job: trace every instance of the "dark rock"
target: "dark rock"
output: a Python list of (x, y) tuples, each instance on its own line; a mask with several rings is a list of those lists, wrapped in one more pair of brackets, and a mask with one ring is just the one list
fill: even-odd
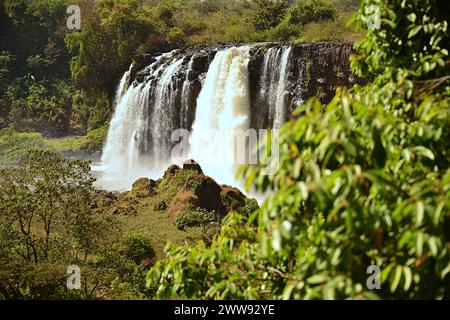
[(203, 172), (199, 164), (194, 160), (188, 160), (184, 162), (183, 166), (183, 170), (192, 170), (198, 172), (199, 174), (203, 174)]
[(320, 101), (325, 104), (331, 101), (335, 94), (335, 90), (339, 87), (348, 88), (356, 84), (365, 84), (364, 80), (359, 78), (351, 72), (349, 60), (350, 55), (353, 51), (351, 44), (323, 42), (319, 43), (267, 43), (254, 46), (251, 50), (251, 56), (248, 67), (249, 69), (251, 105), (251, 128), (269, 128), (273, 119), (270, 119), (269, 107), (258, 101), (258, 95), (261, 89), (261, 82), (265, 53), (272, 47), (282, 47), (287, 45), (291, 45), (291, 52), (289, 60), (287, 73), (288, 81), (287, 109), (286, 114), (291, 115), (293, 111), (302, 103), (313, 97), (317, 97)]
[(183, 231), (185, 231), (185, 225), (181, 223), (178, 223), (177, 225), (177, 229)]
[(221, 198), (221, 188), (211, 177), (204, 176), (198, 181), (198, 186), (196, 187), (195, 194), (197, 196), (199, 203), (199, 207), (207, 210), (208, 211), (215, 211), (221, 218), (227, 213), (222, 203)]
[(144, 78), (145, 74), (143, 71), (144, 68), (150, 64), (156, 61), (156, 59), (150, 54), (138, 54), (140, 55), (135, 55), (133, 59), (133, 67), (131, 68), (130, 77), (130, 83), (135, 80), (133, 79), (139, 78), (138, 82), (142, 82)]
[(176, 165), (172, 165), (165, 171), (164, 175), (164, 179), (175, 174), (180, 170), (182, 169), (178, 166)]
[(155, 181), (147, 178), (141, 178), (134, 183), (131, 190), (130, 195), (141, 198), (149, 197), (155, 195), (156, 193), (155, 189), (157, 185)]
[(244, 194), (238, 189), (233, 187), (224, 185), (222, 188), (221, 195), (221, 199), (223, 204), (227, 210), (227, 212), (232, 211), (240, 211), (238, 210), (245, 206), (246, 202), (246, 198)]
[[(252, 46), (250, 50), (249, 73), (251, 111), (250, 128), (263, 129), (271, 127), (273, 122), (273, 113), (265, 101), (259, 101), (258, 96), (261, 90), (264, 56), (269, 49), (274, 47), (279, 48), (290, 45), (291, 51), (287, 72), (286, 114), (288, 119), (293, 111), (304, 102), (315, 96), (323, 103), (328, 103), (333, 98), (336, 88), (340, 87), (347, 88), (357, 83), (364, 85), (364, 81), (351, 72), (349, 57), (353, 50), (351, 44), (341, 43), (320, 42), (316, 43), (263, 43)], [(134, 65), (131, 71), (130, 83), (137, 83), (147, 81), (151, 81), (150, 76), (163, 64), (168, 65), (176, 59), (183, 58), (182, 66), (172, 79), (172, 90), (179, 93), (175, 98), (175, 105), (181, 105), (181, 91), (184, 95), (186, 105), (184, 117), (177, 115), (174, 119), (177, 128), (191, 130), (197, 107), (197, 99), (202, 87), (202, 78), (207, 72), (211, 63), (218, 51), (237, 44), (230, 44), (223, 45), (208, 45), (201, 47), (179, 49), (169, 56), (159, 59), (151, 71), (148, 67), (160, 53), (138, 55), (134, 57)], [(163, 49), (164, 40), (160, 39), (156, 42), (161, 44)], [(182, 90), (187, 80), (187, 91)]]

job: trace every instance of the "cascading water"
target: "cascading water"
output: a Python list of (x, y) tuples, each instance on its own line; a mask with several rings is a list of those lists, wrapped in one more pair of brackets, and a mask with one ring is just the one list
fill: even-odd
[[(177, 89), (172, 79), (180, 70), (183, 59), (172, 60), (172, 52), (159, 57), (147, 68), (150, 74), (143, 83), (134, 84), (122, 95), (118, 94), (119, 98), (114, 115), (111, 121), (107, 140), (103, 152), (101, 165), (93, 169), (100, 173), (99, 183), (103, 187), (109, 189), (128, 189), (138, 177), (159, 175), (168, 161), (170, 153), (170, 132), (178, 128), (178, 124), (175, 120), (177, 111)], [(122, 79), (120, 88), (129, 76), (129, 72)]]
[(133, 65), (132, 63), (128, 71), (125, 72), (118, 86), (115, 98), (115, 104), (118, 104), (123, 95), (125, 94), (130, 80), (131, 71), (133, 67)]
[[(118, 88), (115, 112), (111, 121), (107, 141), (104, 148), (101, 164), (94, 169), (99, 172), (98, 185), (107, 190), (122, 190), (129, 189), (134, 181), (141, 177), (158, 178), (171, 163), (171, 151), (175, 145), (171, 140), (171, 132), (181, 128), (190, 130), (189, 145), (189, 153), (184, 156), (198, 161), (204, 172), (220, 183), (240, 186), (235, 177), (237, 153), (243, 150), (236, 150), (235, 133), (250, 128), (251, 110), (249, 75), (250, 46), (225, 48), (213, 54), (212, 62), (207, 62), (206, 69), (200, 71), (196, 69), (199, 65), (196, 54), (185, 54), (175, 51), (157, 57), (144, 71), (144, 77), (127, 87), (130, 81), (131, 68), (123, 77)], [(285, 120), (289, 59), (291, 51), (289, 46), (271, 48), (266, 52), (262, 69), (261, 90), (257, 95), (258, 101), (262, 108), (267, 108), (272, 127), (278, 128)], [(197, 81), (198, 87), (192, 88), (193, 80)]]
[(199, 162), (205, 173), (221, 183), (236, 185), (235, 172), (235, 160), (234, 139), (236, 130), (249, 128), (250, 113), (249, 80), (248, 76), (249, 48), (245, 47), (237, 48), (233, 47), (222, 51), (217, 54), (209, 68), (203, 88), (198, 98), (196, 115), (190, 139), (191, 151), (190, 158), (194, 159)]
[(272, 124), (273, 128), (280, 128), (285, 121), (287, 104), (286, 99), (288, 93), (286, 90), (287, 80), (287, 73), (289, 65), (289, 57), (291, 53), (291, 46), (285, 46), (283, 47), (273, 47), (269, 49), (265, 55), (261, 80), (261, 88), (258, 97), (258, 104), (269, 110), (269, 120)]

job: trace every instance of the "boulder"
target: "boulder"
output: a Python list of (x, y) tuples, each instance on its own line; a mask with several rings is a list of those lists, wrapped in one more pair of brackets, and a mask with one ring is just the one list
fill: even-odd
[(197, 196), (199, 203), (199, 207), (207, 210), (208, 211), (215, 211), (221, 218), (227, 213), (222, 203), (221, 198), (221, 194), (222, 188), (211, 178), (206, 176), (202, 176), (199, 180), (197, 185), (195, 189), (195, 195)]
[(140, 198), (144, 198), (152, 196), (156, 194), (156, 193), (155, 189), (157, 185), (155, 181), (147, 178), (142, 178), (138, 180), (133, 184), (132, 189), (130, 193), (132, 196)]
[(198, 172), (199, 174), (203, 174), (203, 172), (199, 164), (194, 160), (188, 160), (184, 162), (183, 166), (183, 170), (192, 170)]
[(181, 170), (182, 169), (178, 166), (176, 165), (172, 165), (165, 171), (163, 179), (165, 179), (176, 174), (179, 170)]
[(246, 198), (244, 194), (238, 189), (230, 186), (224, 185), (223, 184), (221, 194), (221, 199), (223, 204), (227, 211), (227, 212), (232, 211), (237, 211), (246, 205)]
[(196, 195), (192, 191), (184, 189), (181, 189), (173, 200), (168, 210), (168, 215), (172, 218), (176, 218), (177, 215), (185, 211), (185, 210), (194, 209), (199, 206), (199, 200)]

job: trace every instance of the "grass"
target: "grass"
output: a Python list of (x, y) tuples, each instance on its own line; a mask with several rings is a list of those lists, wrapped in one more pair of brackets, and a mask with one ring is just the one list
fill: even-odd
[(60, 154), (82, 152), (100, 150), (106, 137), (108, 128), (109, 127), (105, 126), (90, 132), (85, 136), (74, 136), (52, 139), (46, 139), (39, 133), (19, 133), (9, 128), (0, 131), (0, 164), (8, 166), (19, 164), (28, 151), (32, 149), (45, 149), (52, 150)]
[(185, 245), (183, 244), (193, 245), (204, 238), (204, 229), (199, 227), (187, 228), (184, 231), (178, 230), (176, 224), (168, 218), (167, 211), (156, 211), (152, 209), (156, 201), (145, 201), (145, 204), (142, 204), (135, 215), (129, 216), (120, 216), (120, 219), (123, 224), (124, 230), (130, 233), (142, 233), (150, 239), (156, 255), (156, 259), (160, 259), (163, 258), (165, 248), (168, 242), (179, 245)]

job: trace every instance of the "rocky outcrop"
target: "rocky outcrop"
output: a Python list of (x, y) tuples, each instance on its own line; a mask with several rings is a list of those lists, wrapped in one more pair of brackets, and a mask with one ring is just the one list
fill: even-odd
[(334, 95), (337, 87), (348, 88), (357, 83), (363, 83), (363, 80), (355, 76), (351, 71), (349, 59), (352, 52), (352, 45), (340, 43), (323, 43), (270, 43), (254, 46), (251, 51), (251, 58), (249, 64), (249, 68), (251, 104), (251, 127), (256, 128), (265, 128), (269, 127), (271, 122), (269, 118), (269, 108), (262, 105), (258, 99), (258, 95), (262, 89), (262, 76), (265, 56), (268, 50), (272, 48), (277, 48), (290, 47), (291, 51), (288, 59), (286, 89), (287, 94), (286, 99), (286, 118), (289, 119), (294, 109), (313, 97), (317, 97), (324, 104), (330, 102)]
[(199, 164), (194, 160), (188, 160), (184, 162), (183, 167), (184, 170), (193, 170), (199, 173), (199, 174), (203, 174), (203, 172)]
[(211, 225), (218, 222), (231, 211), (234, 211), (247, 216), (259, 207), (256, 200), (247, 198), (240, 190), (226, 185), (220, 186), (212, 178), (205, 175), (196, 161), (190, 160), (181, 168), (175, 165), (169, 167), (162, 178), (156, 181), (146, 178), (140, 178), (134, 183), (131, 191), (122, 193), (114, 193), (97, 190), (93, 196), (92, 208), (95, 212), (116, 215), (135, 215), (140, 210), (149, 210), (155, 214), (165, 215), (172, 223), (179, 224), (181, 219), (183, 227)]
[(141, 198), (149, 197), (155, 194), (157, 194), (156, 193), (155, 189), (157, 185), (155, 181), (147, 178), (141, 178), (134, 183), (132, 187), (131, 194), (132, 195)]

